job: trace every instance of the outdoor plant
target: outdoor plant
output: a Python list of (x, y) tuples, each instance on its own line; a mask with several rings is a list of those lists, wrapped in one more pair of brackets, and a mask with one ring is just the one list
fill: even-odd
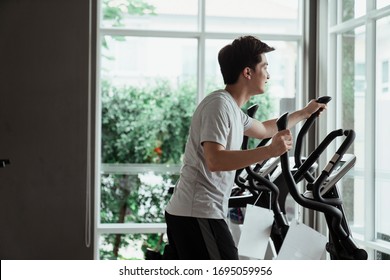
[[(125, 86), (120, 88), (113, 86), (108, 82), (102, 82), (102, 163), (145, 163), (176, 164), (180, 163), (187, 137), (191, 117), (195, 104), (195, 87), (189, 82), (176, 89), (167, 82), (163, 81), (158, 81), (144, 88), (138, 88)], [(138, 223), (163, 222), (163, 210), (169, 197), (168, 190), (178, 176), (166, 174), (161, 175), (160, 174), (103, 174), (101, 182), (101, 223), (120, 223), (133, 222)], [(119, 249), (128, 245), (129, 241), (125, 235), (117, 234), (105, 237), (104, 244), (113, 244), (112, 252), (102, 252), (105, 258), (120, 258)], [(152, 245), (160, 237), (156, 236), (148, 242)], [(142, 236), (132, 236), (134, 240)]]

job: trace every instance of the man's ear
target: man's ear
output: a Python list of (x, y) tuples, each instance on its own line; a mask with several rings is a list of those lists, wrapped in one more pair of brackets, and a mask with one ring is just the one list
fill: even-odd
[(249, 67), (245, 67), (243, 70), (243, 74), (246, 79), (250, 79), (251, 77), (251, 69)]

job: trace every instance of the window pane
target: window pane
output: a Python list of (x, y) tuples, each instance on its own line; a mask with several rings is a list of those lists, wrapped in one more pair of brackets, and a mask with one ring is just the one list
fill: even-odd
[(142, 37), (104, 36), (102, 43), (101, 72), (101, 79), (108, 80), (116, 85), (120, 85), (145, 86), (156, 80), (165, 80), (171, 83), (174, 87), (178, 87), (182, 83), (187, 81), (196, 79), (197, 67), (197, 40), (193, 39), (178, 39), (164, 38)]
[(160, 223), (165, 221), (164, 216), (164, 210), (170, 195), (169, 190), (175, 183), (179, 175), (163, 174), (157, 174), (153, 172), (145, 172), (137, 174), (117, 174), (103, 173), (101, 177), (101, 209), (100, 213), (101, 219), (101, 223)]
[(365, 96), (366, 92), (365, 75), (365, 28), (358, 28), (358, 29), (342, 34), (341, 41), (342, 46), (341, 61), (341, 79), (342, 101), (342, 121), (341, 125), (343, 129), (354, 129), (356, 133), (356, 139), (347, 153), (356, 154), (357, 160), (354, 169), (347, 174), (342, 180), (341, 189), (346, 214), (353, 231), (362, 233), (364, 226), (364, 191), (365, 187), (363, 173), (365, 166), (364, 146), (365, 142), (364, 138), (365, 132)]
[(377, 9), (379, 9), (390, 5), (390, 1), (388, 0), (376, 0), (377, 2), (377, 7), (376, 5)]
[[(195, 39), (183, 39), (104, 36), (102, 44), (101, 72), (102, 142), (101, 162), (123, 164), (127, 163), (148, 164), (175, 164), (180, 163), (188, 133), (189, 124), (196, 101), (197, 43)], [(168, 198), (167, 189), (178, 179), (170, 175), (138, 172), (135, 167), (130, 167), (127, 174), (119, 174), (103, 173), (101, 179), (101, 223), (130, 223), (163, 222), (163, 210)]]
[(104, 42), (105, 46), (102, 50), (101, 65), (101, 72), (102, 82), (101, 86), (102, 106), (102, 163), (179, 163), (187, 137), (190, 119), (196, 102), (197, 41), (192, 39), (141, 38), (133, 37), (116, 37), (104, 36)]
[(380, 251), (376, 251), (376, 254), (375, 259), (378, 260), (390, 260), (390, 255), (382, 252)]
[(151, 257), (161, 256), (164, 247), (166, 243), (166, 238), (165, 234), (105, 234), (100, 236), (99, 245), (99, 256), (100, 260), (139, 260), (152, 259)]
[(265, 0), (206, 0), (206, 31), (215, 32), (242, 32), (259, 34), (260, 33), (269, 33), (300, 34), (299, 25), (299, 6), (298, 0), (292, 0), (288, 1), (282, 0), (275, 0), (271, 1)]
[(167, 1), (151, 0), (102, 0), (102, 27), (122, 27), (139, 30), (158, 30), (181, 31), (197, 31), (198, 27), (198, 0), (171, 0)]
[(225, 45), (230, 44), (233, 40), (206, 40), (205, 51), (205, 77), (206, 83), (205, 90), (207, 94), (217, 89), (225, 87), (220, 69), (218, 62), (218, 53)]
[(376, 166), (375, 179), (376, 201), (376, 211), (377, 215), (376, 230), (377, 232), (376, 237), (383, 240), (390, 241), (390, 224), (388, 216), (390, 209), (388, 201), (390, 196), (390, 160), (390, 150), (388, 147), (388, 140), (390, 136), (390, 131), (388, 125), (390, 102), (390, 95), (388, 91), (389, 82), (389, 75), (388, 62), (390, 58), (389, 54), (390, 42), (389, 32), (390, 16), (377, 21), (377, 30), (376, 34), (377, 38), (376, 47), (376, 106)]
[(382, 75), (382, 81), (380, 81), (384, 84), (388, 83), (389, 81), (389, 60), (385, 60), (388, 58), (384, 58), (386, 59), (382, 61), (382, 69), (380, 70), (382, 74), (381, 77)]
[(357, 18), (366, 14), (366, 0), (343, 0), (342, 3), (342, 13), (341, 17), (342, 21), (346, 21), (350, 19)]

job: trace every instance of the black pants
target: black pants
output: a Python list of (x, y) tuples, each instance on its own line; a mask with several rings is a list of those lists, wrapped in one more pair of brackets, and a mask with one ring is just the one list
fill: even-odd
[(201, 260), (214, 259), (232, 260), (238, 259), (238, 252), (227, 224), (224, 219), (209, 219), (179, 216), (175, 216), (165, 212), (165, 217), (167, 225), (167, 232), (169, 244), (166, 248), (164, 256), (165, 259), (173, 259), (192, 260), (197, 259)]

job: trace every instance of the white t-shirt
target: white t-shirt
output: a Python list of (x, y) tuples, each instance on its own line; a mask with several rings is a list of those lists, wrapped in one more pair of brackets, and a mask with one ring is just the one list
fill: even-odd
[(241, 110), (231, 95), (226, 90), (220, 90), (212, 93), (206, 97), (198, 106), (192, 118), (189, 136), (187, 142), (179, 180), (176, 185), (174, 192), (166, 208), (167, 212), (172, 215), (202, 218), (225, 219), (228, 213), (228, 202), (234, 182), (235, 171), (210, 172), (207, 167), (204, 156), (202, 143), (206, 141), (215, 142), (224, 146), (226, 150), (240, 150), (243, 138), (244, 131), (250, 127), (252, 123), (252, 119)]

